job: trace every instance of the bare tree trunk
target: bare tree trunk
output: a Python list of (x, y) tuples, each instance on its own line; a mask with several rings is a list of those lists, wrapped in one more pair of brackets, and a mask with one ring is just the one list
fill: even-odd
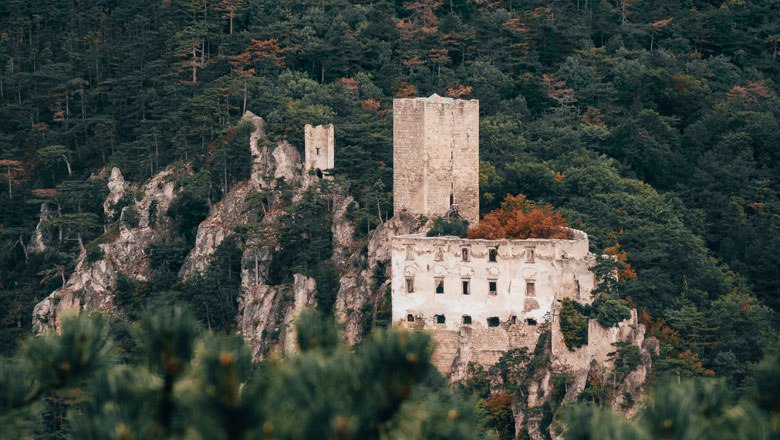
[(625, 25), (627, 21), (627, 4), (628, 0), (622, 0), (621, 3), (621, 25)]
[(10, 165), (8, 166), (7, 167), (7, 177), (8, 185), (9, 199), (12, 199), (12, 182)]
[(246, 111), (247, 105), (247, 91), (246, 78), (244, 78), (243, 81), (243, 105), (242, 113), (243, 115)]
[(195, 83), (197, 82), (197, 76), (196, 72), (197, 60), (196, 48), (193, 44), (192, 51), (192, 55), (193, 59), (192, 60), (192, 82)]
[(72, 171), (71, 164), (67, 156), (68, 155), (63, 154), (62, 156), (65, 162), (67, 167), (68, 175), (70, 176), (72, 175)]
[(22, 249), (24, 254), (25, 260), (26, 263), (28, 260), (28, 254), (26, 246), (24, 242), (23, 243), (23, 238), (20, 234), (19, 239), (19, 241), (18, 242)]
[(79, 246), (81, 256), (82, 255), (86, 253), (86, 249), (83, 243), (83, 241), (80, 233), (81, 232), (77, 233), (77, 239)]

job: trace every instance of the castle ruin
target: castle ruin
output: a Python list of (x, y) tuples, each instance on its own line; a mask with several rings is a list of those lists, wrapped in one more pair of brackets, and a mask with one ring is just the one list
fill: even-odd
[(313, 170), (320, 178), (327, 174), (330, 170), (334, 168), (335, 147), (334, 138), (334, 128), (333, 124), (313, 126), (307, 123), (305, 126), (304, 171), (308, 171)]
[[(552, 361), (559, 365), (576, 366), (582, 380), (592, 359), (602, 364), (608, 362), (613, 342), (642, 337), (637, 332), (636, 314), (619, 326), (606, 329), (591, 321), (588, 328), (588, 344), (574, 351), (566, 347), (557, 318), (562, 300), (569, 299), (585, 304), (591, 304), (597, 281), (590, 269), (596, 262), (596, 256), (589, 251), (589, 241), (586, 232), (570, 229), (570, 239), (481, 240), (452, 237), (428, 237), (422, 234), (400, 235), (392, 238), (392, 322), (395, 327), (428, 330), (437, 344), (432, 361), (442, 373), (453, 379), (464, 378), (468, 362), (477, 362), (486, 367), (493, 366), (508, 349), (524, 347), (533, 350), (543, 331), (551, 331)], [(478, 221), (479, 211), (478, 101), (453, 100), (435, 95), (429, 98), (394, 99), (394, 187), (395, 209), (428, 216), (443, 215), (453, 203), (459, 206), (460, 214), (473, 225)]]
[(454, 207), (460, 216), (474, 225), (479, 221), (479, 101), (443, 98), (435, 94), (427, 98), (394, 99), (393, 104), (393, 166), (394, 210), (398, 212), (405, 210), (412, 214), (430, 217), (444, 216)]

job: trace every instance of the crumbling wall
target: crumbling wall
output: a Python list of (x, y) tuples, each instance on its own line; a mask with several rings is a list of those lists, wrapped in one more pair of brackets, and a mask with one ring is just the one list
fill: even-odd
[(335, 149), (334, 134), (334, 128), (333, 124), (313, 126), (306, 124), (304, 128), (305, 130), (305, 148), (304, 171), (315, 170), (322, 172), (334, 168)]
[[(506, 350), (521, 347), (534, 348), (542, 324), (553, 320), (558, 302), (564, 298), (572, 298), (584, 302), (592, 301), (591, 292), (595, 285), (595, 276), (589, 269), (595, 262), (595, 256), (589, 252), (587, 234), (572, 229), (572, 239), (476, 240), (453, 237), (426, 237), (422, 235), (396, 236), (392, 241), (392, 282), (393, 322), (395, 326), (430, 330), (438, 343), (432, 359), (439, 369), (454, 380), (462, 378), (469, 362), (475, 361), (485, 366), (493, 365)], [(442, 282), (445, 292), (437, 294), (437, 287)], [(463, 292), (466, 283), (468, 294)]]

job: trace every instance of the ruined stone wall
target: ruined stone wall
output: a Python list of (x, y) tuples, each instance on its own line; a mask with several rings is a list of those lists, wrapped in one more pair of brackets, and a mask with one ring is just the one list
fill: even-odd
[(412, 214), (422, 214), (430, 217), (444, 215), (450, 208), (451, 202), (458, 205), (461, 216), (474, 225), (479, 221), (479, 104), (477, 100), (456, 100), (433, 95), (428, 98), (394, 99), (394, 125), (393, 129), (394, 147), (394, 208), (397, 213), (404, 209)]
[[(570, 240), (537, 239), (521, 240), (472, 240), (453, 237), (428, 237), (413, 235), (394, 237), (392, 243), (392, 318), (395, 326), (431, 330), (438, 344), (433, 361), (444, 374), (457, 374), (470, 360), (491, 366), (507, 349), (525, 346), (532, 350), (538, 338), (539, 326), (552, 319), (559, 300), (567, 297), (583, 303), (592, 302), (591, 294), (596, 282), (594, 274), (589, 269), (595, 262), (595, 256), (589, 252), (587, 234), (574, 230)], [(444, 293), (437, 293), (437, 284), (442, 282)], [(464, 283), (467, 283), (468, 294), (464, 294)], [(444, 315), (443, 324), (436, 319)]]
[(424, 323), (415, 323), (401, 322), (397, 325), (402, 328), (413, 329), (424, 329), (431, 333), (435, 346), (435, 351), (431, 362), (443, 374), (454, 379), (460, 379), (466, 376), (467, 367), (470, 362), (476, 362), (487, 368), (497, 363), (503, 353), (513, 348), (526, 347), (533, 349), (537, 342), (541, 333), (541, 326), (531, 326), (521, 321), (515, 324), (507, 323), (495, 328), (475, 328), (474, 326), (462, 325), (456, 330), (450, 330), (441, 325), (428, 326)]
[(309, 124), (305, 124), (305, 151), (304, 170), (317, 170), (324, 171), (334, 168), (335, 147), (334, 138), (334, 126), (330, 124), (324, 126), (320, 125), (314, 127)]

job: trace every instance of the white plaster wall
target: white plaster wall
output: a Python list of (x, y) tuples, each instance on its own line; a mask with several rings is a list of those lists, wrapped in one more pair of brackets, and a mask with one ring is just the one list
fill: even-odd
[[(454, 237), (428, 237), (413, 235), (394, 237), (392, 244), (392, 281), (393, 323), (407, 327), (407, 314), (415, 316), (415, 327), (452, 331), (460, 329), (463, 315), (470, 315), (472, 319), (471, 327), (476, 329), (487, 328), (488, 317), (498, 317), (503, 325), (513, 315), (520, 324), (530, 317), (540, 324), (550, 317), (555, 302), (564, 298), (572, 298), (584, 302), (591, 302), (591, 292), (595, 285), (595, 277), (589, 270), (596, 258), (589, 253), (587, 235), (575, 230), (573, 240), (471, 240)], [(444, 278), (445, 294), (435, 294), (435, 280), (439, 277)], [(488, 250), (492, 247), (498, 247), (497, 262), (488, 262)], [(406, 275), (414, 276), (414, 292), (408, 294), (406, 287)], [(497, 280), (497, 295), (489, 295), (488, 280)], [(470, 295), (462, 295), (462, 282), (465, 278), (470, 281)], [(528, 281), (534, 281), (535, 295), (528, 295), (526, 287)], [(464, 247), (469, 249), (470, 261), (462, 261), (461, 251)], [(435, 314), (446, 316), (446, 324), (435, 324)], [(529, 248), (534, 250), (534, 262), (527, 261), (526, 253)], [(442, 261), (436, 261), (437, 247), (442, 250)], [(409, 256), (408, 247), (413, 250)]]

